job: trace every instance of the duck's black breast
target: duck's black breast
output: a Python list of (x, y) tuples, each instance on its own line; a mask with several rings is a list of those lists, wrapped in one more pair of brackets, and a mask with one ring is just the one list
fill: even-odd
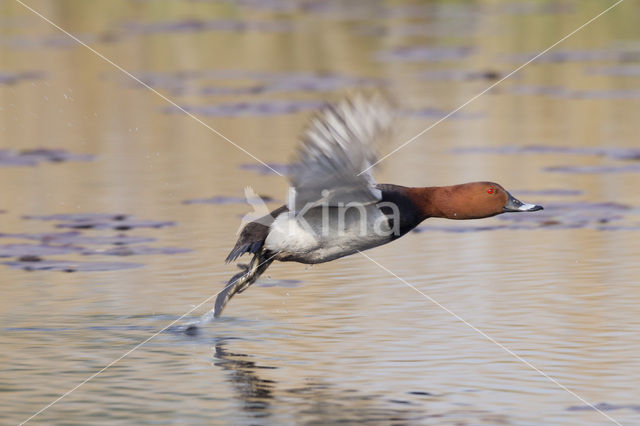
[(394, 234), (393, 239), (397, 239), (410, 231), (426, 218), (407, 194), (407, 188), (403, 186), (390, 184), (379, 184), (375, 187), (382, 192), (382, 198), (378, 205), (380, 209), (389, 219), (389, 224), (392, 230), (398, 221), (399, 234)]

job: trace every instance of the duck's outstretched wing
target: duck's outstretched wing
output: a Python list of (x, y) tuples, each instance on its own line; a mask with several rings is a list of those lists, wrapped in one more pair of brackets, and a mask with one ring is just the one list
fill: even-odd
[(289, 197), (288, 208), (299, 213), (303, 208), (322, 203), (332, 206), (353, 202), (367, 204), (379, 201), (381, 197), (380, 191), (375, 188), (375, 183), (370, 170), (362, 172), (376, 162), (376, 147), (383, 138), (388, 137), (393, 119), (393, 109), (390, 102), (381, 95), (369, 96), (360, 95), (333, 105), (326, 106), (312, 121), (302, 137), (296, 158), (289, 168), (289, 177), (293, 190)]

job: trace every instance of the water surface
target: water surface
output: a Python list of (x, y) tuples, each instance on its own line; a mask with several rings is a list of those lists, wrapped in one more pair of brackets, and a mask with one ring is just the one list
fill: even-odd
[[(376, 175), (379, 182), (432, 186), (479, 180), (497, 181), (525, 201), (549, 207), (538, 215), (504, 216), (468, 223), (429, 220), (416, 232), (367, 254), (439, 303), (440, 307), (360, 255), (311, 268), (296, 264), (275, 264), (255, 286), (233, 299), (222, 318), (189, 337), (172, 326), (32, 420), (44, 424), (199, 424), (326, 424), (369, 421), (384, 424), (607, 424), (609, 420), (442, 309), (450, 310), (623, 424), (640, 424), (640, 297), (638, 264), (640, 225), (638, 140), (640, 101), (638, 4), (626, 2), (383, 162)], [(278, 206), (287, 194), (285, 180), (11, 0), (0, 2), (0, 274), (1, 410), (4, 423), (19, 423), (172, 322), (181, 326), (211, 308), (211, 301), (180, 318), (219, 290), (236, 269), (222, 261), (234, 243), (241, 217), (252, 209), (242, 202), (245, 185)], [(400, 101), (402, 112), (390, 151), (604, 9), (602, 1), (347, 2), (331, 1), (226, 1), (33, 0), (30, 5), (278, 171), (284, 172), (301, 130), (318, 105), (357, 90), (385, 89)]]

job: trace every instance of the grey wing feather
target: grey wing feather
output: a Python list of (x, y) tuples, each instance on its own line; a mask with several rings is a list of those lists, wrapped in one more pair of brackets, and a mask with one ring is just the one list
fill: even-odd
[(389, 132), (393, 119), (391, 103), (380, 95), (368, 97), (358, 96), (327, 107), (313, 120), (303, 136), (296, 160), (291, 164), (289, 176), (295, 194), (294, 201), (290, 198), (288, 208), (298, 212), (303, 206), (322, 201), (329, 205), (353, 202), (367, 204), (379, 201), (381, 197), (380, 191), (375, 188), (375, 183), (370, 170), (361, 173), (377, 161), (376, 147)]

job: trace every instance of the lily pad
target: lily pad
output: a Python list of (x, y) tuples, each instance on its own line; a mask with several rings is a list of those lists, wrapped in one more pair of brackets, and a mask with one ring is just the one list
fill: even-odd
[(419, 74), (419, 77), (428, 80), (459, 81), (476, 81), (474, 80), (490, 81), (497, 80), (503, 77), (502, 73), (492, 69), (480, 70), (452, 69), (434, 70), (425, 71)]
[(114, 271), (128, 269), (142, 268), (144, 265), (136, 263), (114, 262), (82, 262), (63, 260), (45, 260), (31, 261), (20, 260), (16, 261), (0, 262), (3, 264), (15, 269), (22, 269), (28, 271), (53, 271), (76, 272)]
[(132, 246), (119, 246), (105, 250), (85, 251), (81, 254), (88, 255), (102, 255), (121, 256), (144, 255), (151, 255), (164, 254), (171, 255), (191, 252), (194, 250), (175, 247), (153, 247), (137, 245)]
[[(634, 49), (615, 49), (614, 48), (601, 50), (553, 50), (542, 55), (534, 60), (534, 63), (555, 63), (578, 62), (618, 61), (620, 62), (637, 61), (640, 57), (640, 50)], [(503, 56), (502, 59), (508, 62), (512, 62), (523, 63), (534, 58), (539, 52), (533, 53), (520, 53)]]
[(137, 22), (131, 22), (123, 25), (124, 30), (129, 33), (140, 34), (148, 34), (172, 32), (191, 32), (212, 31), (235, 32), (273, 32), (280, 33), (293, 31), (294, 25), (291, 21), (281, 20), (225, 20), (219, 19), (209, 20), (195, 19), (188, 19), (145, 23)]
[(640, 173), (640, 164), (630, 164), (628, 165), (608, 165), (586, 166), (558, 166), (546, 167), (544, 170), (552, 172), (575, 174), (598, 174), (621, 173)]
[(154, 221), (134, 220), (131, 216), (122, 214), (83, 213), (77, 214), (30, 215), (23, 216), (24, 219), (51, 221), (58, 221), (63, 222), (56, 225), (59, 228), (82, 229), (110, 229), (123, 231), (138, 228), (161, 228), (169, 226), (175, 226), (177, 222), (171, 221)]
[(22, 218), (32, 220), (57, 221), (70, 221), (77, 222), (104, 221), (110, 220), (113, 221), (123, 221), (129, 218), (129, 215), (121, 214), (97, 213), (73, 213), (69, 214), (62, 214), (40, 215), (26, 215)]
[(636, 64), (631, 64), (627, 65), (623, 65), (607, 66), (587, 68), (587, 74), (598, 75), (603, 75), (619, 77), (640, 77), (640, 65)]
[(569, 411), (590, 411), (596, 409), (600, 411), (611, 411), (624, 409), (631, 410), (636, 412), (640, 412), (640, 404), (613, 404), (602, 402), (593, 406), (585, 405), (575, 406), (571, 406), (566, 409)]
[(83, 248), (72, 246), (49, 245), (45, 244), (41, 245), (29, 244), (7, 244), (5, 245), (0, 245), (0, 257), (11, 257), (34, 256), (39, 256), (56, 255), (74, 253), (80, 252)]
[[(140, 80), (154, 88), (167, 90), (177, 95), (194, 94), (203, 96), (220, 95), (254, 95), (272, 93), (283, 93), (306, 92), (321, 93), (355, 88), (378, 87), (386, 85), (386, 80), (379, 78), (363, 77), (337, 73), (315, 72), (268, 72), (244, 70), (186, 70), (174, 72), (144, 72), (137, 75)], [(128, 80), (125, 84), (132, 85)], [(233, 110), (239, 108), (235, 106)]]
[(134, 220), (112, 221), (85, 221), (65, 223), (60, 223), (55, 226), (58, 228), (83, 229), (101, 229), (99, 230), (109, 229), (123, 231), (139, 228), (162, 228), (176, 225), (176, 222), (172, 221), (148, 221)]
[(555, 86), (536, 86), (516, 85), (509, 89), (511, 93), (518, 95), (542, 95), (556, 98), (577, 99), (640, 99), (640, 89), (605, 89), (571, 90), (566, 88)]
[(24, 80), (42, 79), (45, 73), (36, 71), (23, 71), (25, 72), (11, 73), (6, 73), (0, 72), (0, 84), (10, 85), (15, 84)]
[(457, 38), (468, 37), (476, 33), (479, 29), (474, 25), (469, 25), (463, 21), (439, 21), (428, 23), (423, 22), (415, 23), (403, 23), (391, 22), (387, 25), (381, 24), (379, 25), (368, 23), (358, 26), (356, 30), (358, 34), (366, 36), (383, 37), (391, 37), (395, 39), (406, 37), (453, 37)]
[(416, 118), (425, 118), (440, 119), (446, 117), (453, 119), (476, 119), (485, 117), (485, 114), (481, 113), (462, 112), (458, 111), (450, 115), (451, 110), (441, 110), (436, 108), (430, 107), (424, 107), (426, 108), (418, 109), (406, 110), (402, 111), (403, 115)]
[(84, 154), (73, 154), (61, 149), (47, 149), (41, 148), (37, 149), (25, 150), (18, 152), (7, 150), (0, 150), (0, 166), (35, 166), (43, 162), (51, 162), (55, 163), (59, 162), (76, 161), (89, 161), (93, 159), (93, 156)]
[[(7, 37), (3, 42), (12, 47), (21, 49), (42, 48), (72, 48), (78, 46), (78, 42), (68, 36), (69, 35), (58, 33), (60, 34), (53, 34), (42, 37), (43, 36), (21, 36)], [(74, 33), (74, 36), (86, 43), (93, 43), (98, 42), (109, 41), (111, 40), (105, 39), (103, 35), (87, 33)]]
[(640, 149), (636, 148), (608, 147), (575, 147), (561, 146), (539, 145), (502, 145), (504, 146), (484, 147), (465, 147), (452, 149), (452, 152), (466, 154), (466, 153), (481, 154), (505, 154), (509, 155), (520, 154), (555, 154), (578, 155), (604, 156), (616, 159), (633, 160), (640, 159)]
[(474, 48), (467, 46), (450, 47), (428, 46), (408, 46), (395, 48), (380, 52), (375, 57), (378, 61), (389, 62), (438, 62), (464, 59), (474, 53)]
[(78, 231), (68, 231), (70, 232), (50, 233), (36, 233), (32, 234), (24, 233), (0, 233), (0, 238), (9, 238), (35, 240), (47, 244), (74, 245), (115, 245), (119, 246), (124, 245), (152, 242), (157, 239), (151, 237), (133, 236), (122, 234), (107, 236), (94, 236), (84, 235)]
[[(326, 104), (320, 101), (297, 100), (274, 100), (272, 101), (253, 101), (226, 103), (211, 105), (191, 106), (187, 105), (181, 106), (185, 111), (199, 115), (212, 116), (262, 116), (291, 114), (308, 110), (316, 110)], [(174, 106), (164, 108), (165, 113), (184, 113), (181, 109)]]

